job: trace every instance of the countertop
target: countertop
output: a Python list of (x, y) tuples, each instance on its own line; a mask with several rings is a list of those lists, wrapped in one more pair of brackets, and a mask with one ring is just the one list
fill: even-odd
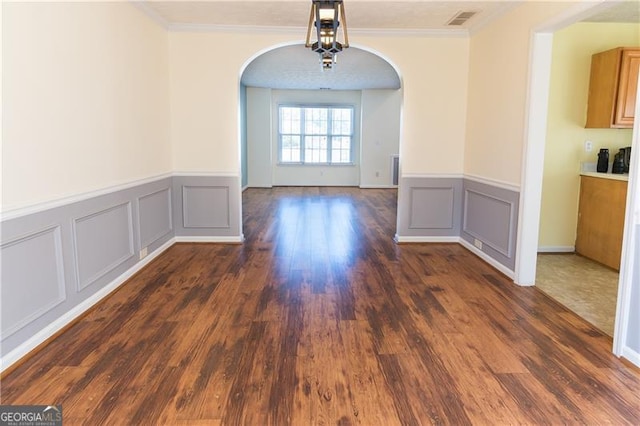
[(580, 174), (583, 176), (587, 176), (591, 177), (609, 179), (615, 180), (628, 181), (629, 174), (617, 174), (609, 173), (587, 172), (581, 172)]

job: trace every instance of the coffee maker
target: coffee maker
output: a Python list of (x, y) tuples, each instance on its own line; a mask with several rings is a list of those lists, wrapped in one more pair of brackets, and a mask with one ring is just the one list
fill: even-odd
[(601, 148), (598, 154), (597, 168), (596, 171), (600, 173), (607, 173), (609, 165), (609, 149), (605, 148)]
[(626, 147), (621, 149), (621, 151), (623, 155), (623, 162), (624, 166), (623, 169), (623, 173), (629, 173), (629, 169), (631, 156), (631, 147)]
[(624, 160), (625, 156), (625, 151), (622, 147), (617, 154), (615, 154), (612, 166), (612, 173), (615, 174), (622, 174), (626, 172), (624, 172), (625, 166)]

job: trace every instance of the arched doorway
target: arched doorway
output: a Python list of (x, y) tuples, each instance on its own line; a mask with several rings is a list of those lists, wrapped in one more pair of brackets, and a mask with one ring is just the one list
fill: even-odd
[[(400, 146), (401, 109), (403, 99), (401, 78), (395, 66), (380, 55), (366, 48), (353, 46), (339, 54), (336, 66), (332, 70), (322, 71), (317, 55), (299, 43), (277, 46), (258, 54), (246, 62), (240, 73), (240, 116), (242, 187), (303, 186), (354, 186), (362, 188), (397, 188)], [(295, 157), (283, 157), (280, 112), (283, 106), (292, 107), (349, 109), (352, 113), (352, 133), (347, 148), (341, 147), (344, 155), (335, 162), (335, 145), (309, 148), (304, 142), (305, 135), (296, 135), (299, 152)], [(308, 158), (313, 149), (327, 149), (326, 155)]]

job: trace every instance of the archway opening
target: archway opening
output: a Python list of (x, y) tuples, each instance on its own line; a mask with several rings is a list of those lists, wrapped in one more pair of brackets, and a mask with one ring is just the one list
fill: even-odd
[[(395, 66), (379, 54), (363, 47), (353, 46), (340, 53), (335, 68), (323, 71), (317, 55), (299, 43), (277, 46), (256, 55), (245, 64), (240, 75), (240, 117), (242, 188), (298, 187), (353, 187), (397, 190), (399, 176), (402, 102), (403, 98), (401, 77)], [(293, 118), (283, 119), (283, 111), (294, 114)]]

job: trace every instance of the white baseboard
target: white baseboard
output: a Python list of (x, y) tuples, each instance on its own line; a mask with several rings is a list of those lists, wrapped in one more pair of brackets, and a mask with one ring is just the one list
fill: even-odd
[(460, 237), (456, 236), (441, 236), (443, 237), (431, 236), (428, 237), (424, 236), (400, 236), (396, 234), (393, 240), (397, 243), (457, 243), (461, 241)]
[(623, 347), (623, 348), (621, 356), (633, 363), (635, 365), (639, 367), (640, 367), (640, 353), (637, 352), (627, 346)]
[(359, 185), (359, 188), (362, 189), (395, 189), (399, 187), (396, 185), (370, 185), (366, 184), (364, 185)]
[(537, 250), (538, 253), (574, 253), (575, 251), (575, 247), (573, 246), (539, 246)]
[(175, 242), (209, 243), (244, 243), (244, 236), (242, 235), (240, 236), (231, 236), (227, 237), (221, 236), (179, 236), (175, 237)]
[(8, 368), (57, 333), (106, 297), (176, 242), (173, 238), (155, 250), (124, 273), (73, 308), (41, 330), (22, 344), (4, 356), (0, 360), (0, 373)]
[(508, 277), (513, 280), (515, 276), (515, 272), (509, 269), (485, 253), (483, 252), (467, 241), (460, 237), (455, 236), (451, 237), (425, 237), (403, 236), (396, 235), (394, 239), (397, 243), (458, 243), (469, 250), (490, 265)]
[(505, 266), (501, 264), (491, 257), (485, 253), (480, 250), (472, 244), (460, 237), (460, 244), (466, 248), (486, 262), (498, 270), (511, 279), (514, 280), (515, 272), (509, 269)]

